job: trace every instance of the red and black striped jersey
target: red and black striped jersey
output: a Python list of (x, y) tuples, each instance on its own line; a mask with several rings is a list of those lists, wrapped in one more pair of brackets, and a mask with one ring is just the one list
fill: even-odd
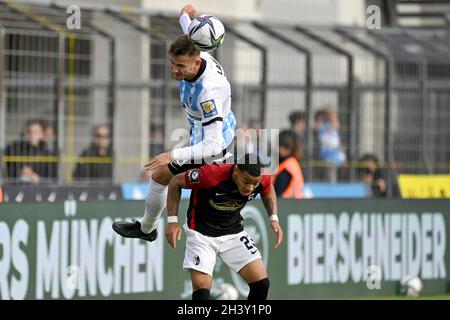
[(185, 183), (188, 188), (192, 189), (189, 206), (187, 214), (187, 224), (189, 228), (197, 231), (206, 236), (216, 237), (225, 235), (238, 233), (243, 230), (242, 219), (240, 212), (247, 202), (254, 199), (260, 193), (262, 197), (269, 193), (271, 185), (271, 178), (267, 175), (262, 176), (259, 184), (256, 188), (253, 193), (248, 196), (242, 196), (239, 191), (237, 186), (232, 179), (233, 164), (212, 164), (202, 166), (199, 168), (189, 170), (185, 172)]

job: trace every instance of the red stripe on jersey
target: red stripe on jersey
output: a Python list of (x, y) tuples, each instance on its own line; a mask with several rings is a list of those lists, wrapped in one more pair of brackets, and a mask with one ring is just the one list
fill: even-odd
[(269, 175), (263, 175), (260, 182), (262, 186), (263, 187), (261, 192), (261, 196), (265, 196), (270, 192), (271, 188), (271, 176)]
[(195, 210), (197, 203), (197, 193), (198, 189), (193, 189), (192, 192), (194, 192), (193, 199), (193, 205), (191, 213), (191, 219), (189, 224), (189, 228), (193, 230), (195, 230), (196, 225), (195, 222)]

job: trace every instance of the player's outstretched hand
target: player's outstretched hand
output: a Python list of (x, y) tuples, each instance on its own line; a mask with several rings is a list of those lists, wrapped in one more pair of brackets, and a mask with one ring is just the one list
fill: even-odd
[(191, 19), (193, 19), (196, 13), (196, 9), (191, 5), (190, 4), (185, 6), (184, 6), (181, 11), (181, 14), (179, 15), (184, 15), (182, 14), (187, 13)]
[(176, 239), (181, 240), (181, 236), (182, 232), (180, 226), (178, 222), (177, 222), (168, 223), (168, 224), (166, 232), (166, 238), (169, 244), (174, 248), (176, 248)]
[(271, 226), (274, 232), (276, 237), (276, 241), (275, 248), (277, 248), (281, 243), (283, 239), (283, 231), (278, 221), (272, 221), (271, 224)]
[(152, 158), (144, 167), (147, 170), (154, 170), (162, 166), (169, 164), (172, 160), (172, 153), (170, 152), (166, 152)]

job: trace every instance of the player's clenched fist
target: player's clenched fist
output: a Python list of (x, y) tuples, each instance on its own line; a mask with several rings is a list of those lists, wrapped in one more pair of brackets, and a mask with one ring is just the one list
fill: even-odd
[(181, 13), (181, 15), (185, 13), (187, 13), (192, 20), (196, 13), (196, 9), (193, 6), (189, 4), (182, 8)]

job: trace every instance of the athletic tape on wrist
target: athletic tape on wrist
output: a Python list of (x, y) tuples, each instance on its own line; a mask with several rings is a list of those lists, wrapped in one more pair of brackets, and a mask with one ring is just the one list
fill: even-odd
[(167, 223), (174, 223), (178, 222), (178, 216), (168, 216), (167, 221)]

